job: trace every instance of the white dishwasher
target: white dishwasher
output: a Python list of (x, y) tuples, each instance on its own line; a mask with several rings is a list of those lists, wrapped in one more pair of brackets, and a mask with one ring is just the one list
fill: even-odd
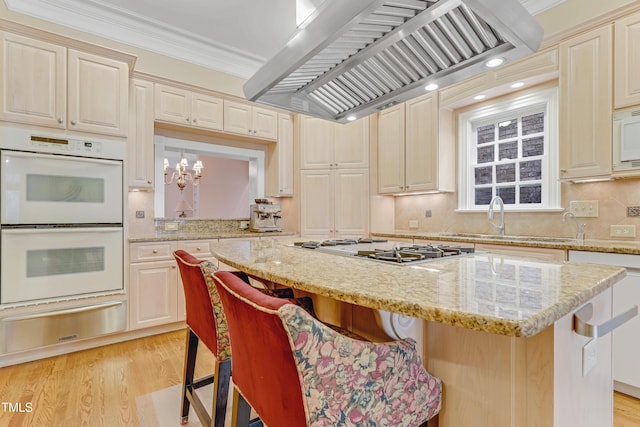
[[(614, 389), (618, 391), (640, 399), (640, 316), (637, 316), (613, 331), (613, 369)], [(619, 254), (581, 251), (569, 251), (569, 261), (621, 266), (627, 268), (627, 276), (613, 286), (613, 317), (634, 305), (640, 305), (640, 255)]]

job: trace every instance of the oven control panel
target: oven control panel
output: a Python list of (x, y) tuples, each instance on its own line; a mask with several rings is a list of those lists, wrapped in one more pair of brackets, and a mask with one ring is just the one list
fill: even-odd
[(82, 154), (89, 155), (93, 154), (98, 156), (102, 151), (102, 141), (89, 141), (66, 139), (51, 138), (36, 136), (31, 136), (30, 143), (30, 147), (36, 151), (58, 152), (67, 154), (82, 155)]

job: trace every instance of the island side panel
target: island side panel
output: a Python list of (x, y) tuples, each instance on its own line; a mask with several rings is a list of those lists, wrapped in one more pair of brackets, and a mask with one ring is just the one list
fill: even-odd
[[(573, 332), (573, 312), (562, 318), (555, 323), (555, 392), (557, 396), (555, 410), (555, 426), (580, 427), (600, 427), (613, 425), (613, 388), (612, 365), (612, 333), (598, 339), (596, 352), (597, 362), (592, 370), (584, 377), (582, 370), (582, 348), (589, 342), (590, 338), (584, 337)], [(593, 316), (589, 323), (597, 325), (603, 323), (612, 318), (612, 289), (610, 288), (589, 301), (594, 305)]]
[(549, 328), (532, 337), (522, 338), (504, 336), (431, 322), (427, 322), (427, 344), (424, 351), (425, 364), (429, 372), (441, 378), (444, 385), (442, 410), (440, 414), (440, 427), (472, 426), (483, 427), (547, 427), (554, 426), (553, 416), (554, 340), (553, 328)]

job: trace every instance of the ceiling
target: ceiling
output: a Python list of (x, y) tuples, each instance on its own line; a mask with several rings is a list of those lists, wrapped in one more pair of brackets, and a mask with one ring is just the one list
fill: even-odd
[[(324, 0), (90, 0), (4, 0), (9, 10), (20, 13), (159, 53), (247, 79), (254, 74), (261, 65), (281, 49), (296, 29), (296, 5), (318, 5)], [(520, 0), (527, 10), (534, 15), (566, 0)], [(343, 0), (325, 0), (338, 2)]]

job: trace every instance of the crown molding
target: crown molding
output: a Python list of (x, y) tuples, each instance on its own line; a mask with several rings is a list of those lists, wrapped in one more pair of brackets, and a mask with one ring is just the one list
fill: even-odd
[(20, 13), (140, 48), (246, 79), (253, 75), (265, 60), (256, 56), (201, 37), (197, 35), (152, 19), (117, 8), (96, 3), (90, 0), (5, 0), (8, 10)]
[(520, 2), (531, 15), (536, 15), (542, 12), (552, 8), (566, 1), (567, 0), (520, 0)]

